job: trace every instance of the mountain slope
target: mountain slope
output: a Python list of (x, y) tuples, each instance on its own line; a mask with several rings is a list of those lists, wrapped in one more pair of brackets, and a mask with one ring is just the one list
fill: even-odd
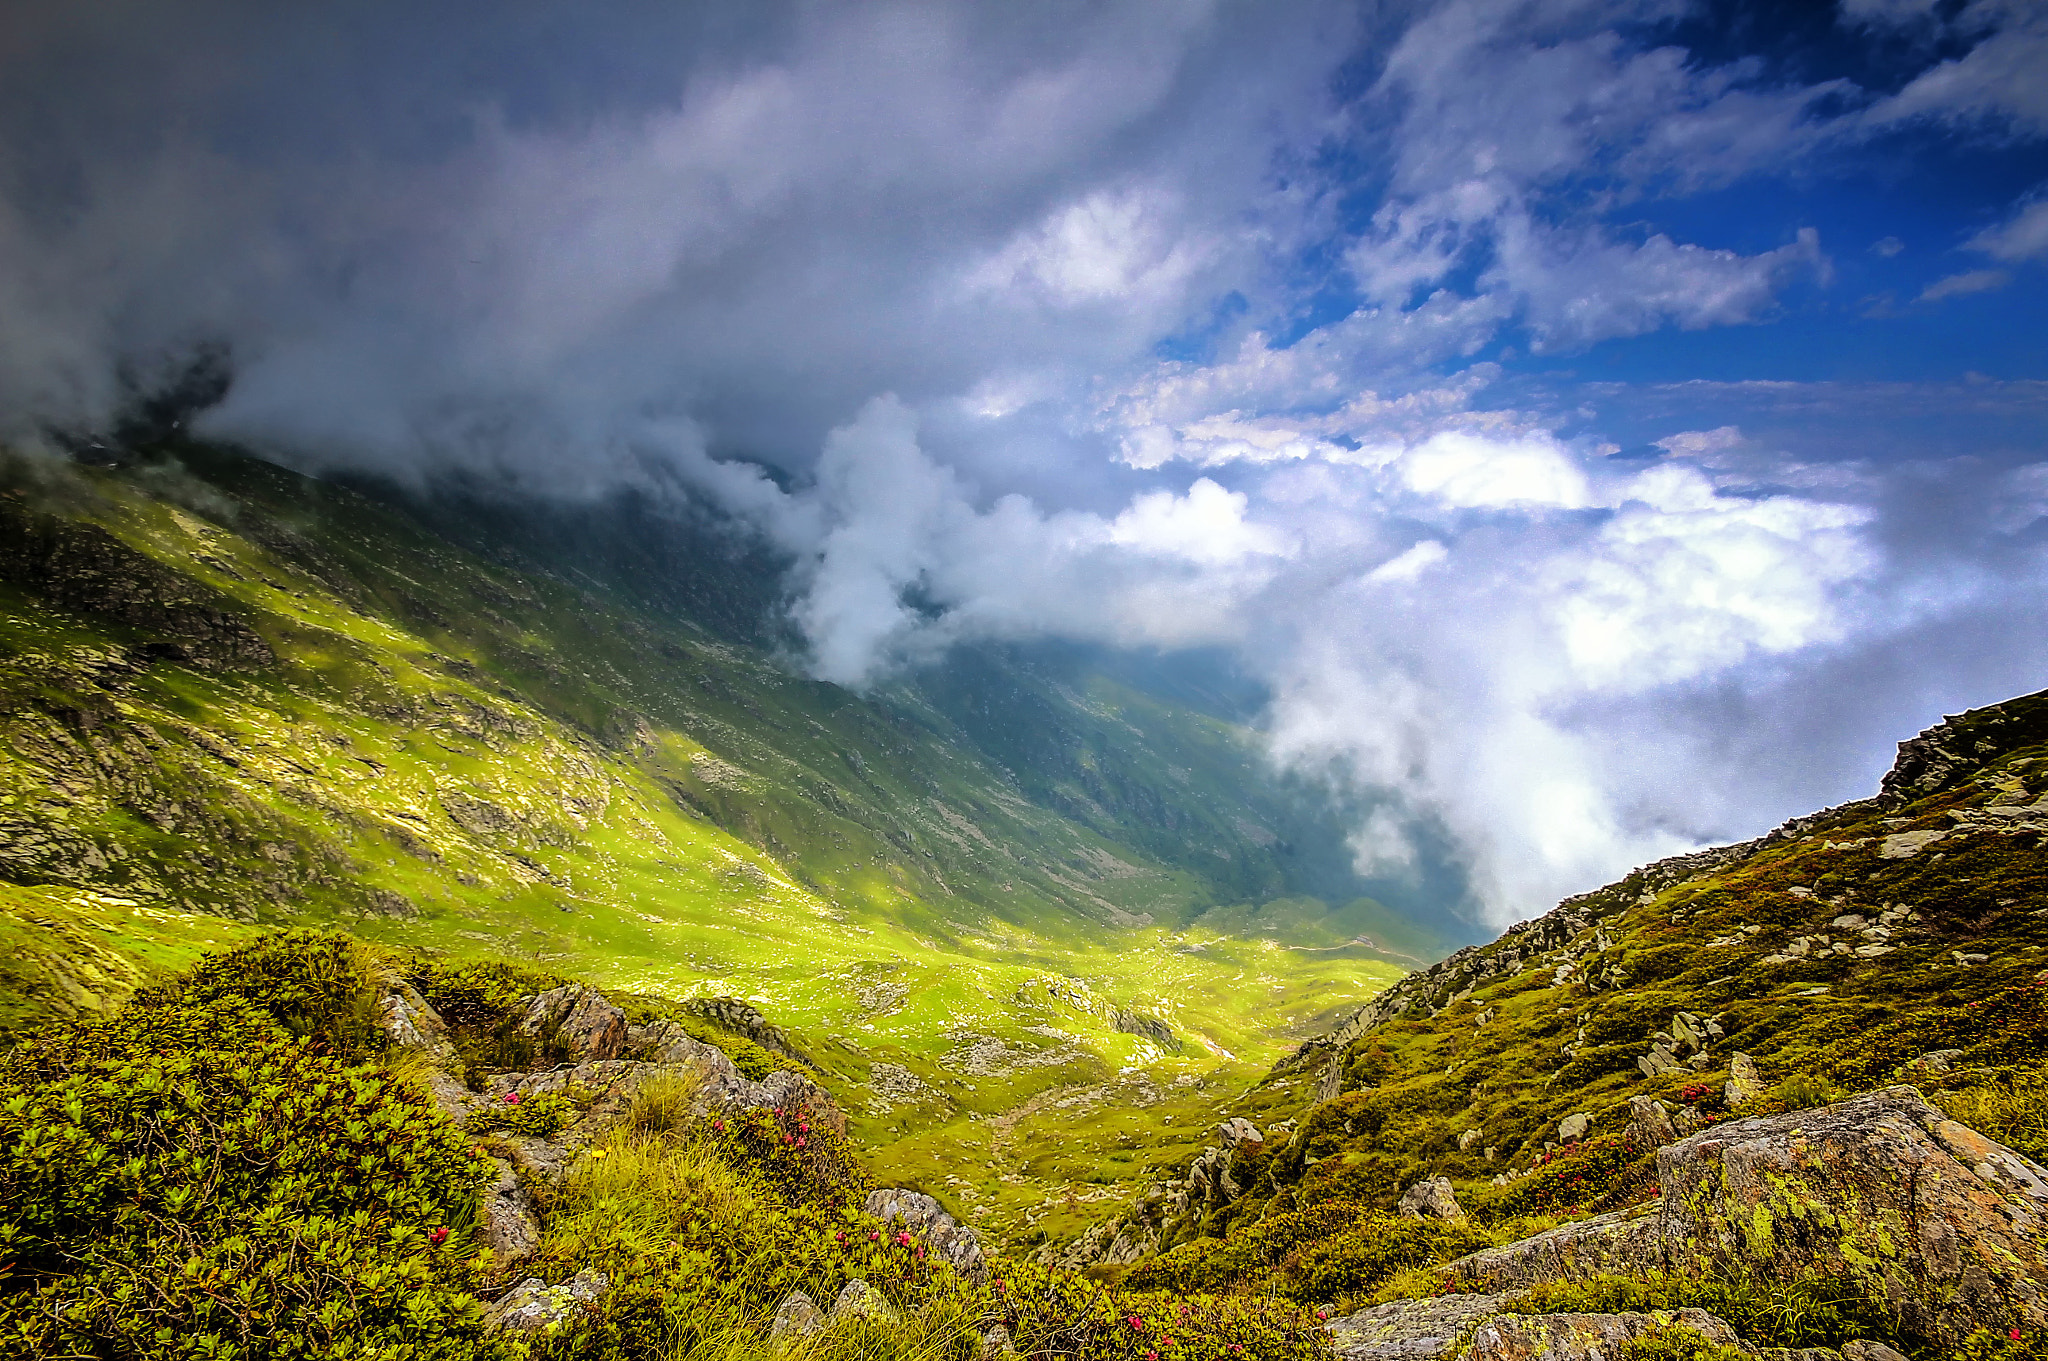
[(1894, 1082), (1914, 1082), (1962, 1120), (2038, 1159), (2048, 1147), (2048, 691), (1952, 717), (1905, 743), (1878, 796), (1794, 820), (1761, 839), (1656, 863), (1401, 980), (1328, 1034), (1306, 1042), (1227, 1112), (1265, 1127), (1263, 1140), (1234, 1139), (1142, 1196), (1132, 1214), (1097, 1227), (1062, 1253), (1066, 1261), (1143, 1262), (1134, 1279), (1185, 1284), (1230, 1278), (1270, 1285), (1273, 1271), (1342, 1238), (1344, 1215), (1312, 1224), (1319, 1207), (1391, 1210), (1402, 1191), (1431, 1176), (1445, 1176), (1468, 1212), (1496, 1233), (1528, 1216), (1570, 1216), (1629, 1205), (1655, 1193), (1650, 1161), (1659, 1141), (1729, 1115), (1798, 1108)]
[[(1092, 1135), (1036, 1166), (1013, 1161), (998, 1117), (1044, 1099), (1026, 1125), (1197, 1108), (1400, 971), (1387, 955), (1347, 942), (1385, 909), (1313, 897), (1347, 888), (1340, 866), (1302, 849), (1336, 837), (1328, 815), (1262, 773), (1247, 730), (1060, 655), (979, 653), (933, 679), (864, 697), (797, 677), (744, 628), (753, 551), (686, 524), (648, 561), (583, 552), (573, 516), (554, 542), (532, 525), (508, 544), (477, 511), (443, 537), (400, 497), (379, 498), (160, 432), (97, 468), (16, 458), (0, 492), (0, 862), (10, 929), (39, 960), (7, 981), (10, 1025), (114, 1003), (147, 973), (264, 924), (344, 922), (366, 938), (457, 953), (505, 952), (648, 993), (746, 996), (797, 1026), (870, 1135), (928, 1174), (961, 1140), (980, 1149), (975, 1196), (1002, 1218), (1143, 1172), (1136, 1145), (1104, 1160)], [(664, 611), (724, 599), (701, 623)], [(1392, 948), (1431, 951), (1426, 928)]]

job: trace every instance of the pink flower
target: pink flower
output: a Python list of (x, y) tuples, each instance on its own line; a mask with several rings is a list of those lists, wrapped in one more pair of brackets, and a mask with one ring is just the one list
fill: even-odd
[(430, 1244), (435, 1247), (441, 1246), (447, 1239), (450, 1231), (445, 1227), (435, 1227), (428, 1236)]
[(871, 1231), (870, 1236), (870, 1242), (879, 1241), (880, 1236), (878, 1231)]
[(897, 1235), (897, 1240), (900, 1245), (909, 1245), (911, 1241), (911, 1235), (906, 1231), (899, 1231)]
[(725, 1128), (725, 1122), (722, 1120), (714, 1120), (713, 1125), (714, 1131), (723, 1132)]
[(798, 1147), (804, 1147), (807, 1141), (805, 1137), (799, 1136), (795, 1141), (795, 1145)]
[(503, 1101), (508, 1104), (517, 1105), (520, 1101), (520, 1095), (515, 1091), (506, 1093), (503, 1098)]

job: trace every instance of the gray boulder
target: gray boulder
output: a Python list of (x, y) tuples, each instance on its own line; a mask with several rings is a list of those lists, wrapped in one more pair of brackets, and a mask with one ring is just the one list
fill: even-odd
[(1652, 1097), (1637, 1096), (1630, 1098), (1631, 1119), (1624, 1133), (1638, 1149), (1652, 1150), (1664, 1147), (1675, 1142), (1679, 1136), (1670, 1114), (1662, 1102)]
[(900, 1313), (882, 1294), (859, 1277), (848, 1281), (834, 1302), (829, 1321), (835, 1325), (857, 1320), (885, 1323), (893, 1323), (900, 1320)]
[(1420, 1300), (1398, 1301), (1327, 1321), (1337, 1356), (1345, 1361), (1435, 1361), (1450, 1354), (1461, 1337), (1478, 1324), (1510, 1307), (1507, 1294), (1455, 1294)]
[(1575, 1112), (1565, 1117), (1558, 1125), (1558, 1138), (1561, 1143), (1572, 1143), (1584, 1139), (1592, 1123), (1591, 1116), (1584, 1112)]
[(1731, 1057), (1728, 1080), (1724, 1089), (1725, 1104), (1733, 1110), (1765, 1095), (1766, 1089), (1754, 1060), (1748, 1054), (1738, 1052)]

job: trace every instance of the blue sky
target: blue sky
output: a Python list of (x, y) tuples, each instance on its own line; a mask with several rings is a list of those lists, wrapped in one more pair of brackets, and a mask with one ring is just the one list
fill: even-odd
[(856, 688), (932, 661), (959, 639), (1067, 637), (1138, 648), (1230, 648), (1273, 692), (1264, 738), (1273, 761), (1380, 795), (1354, 842), (1362, 866), (1399, 875), (1422, 843), (1461, 849), (1477, 914), (1506, 921), (1638, 863), (1869, 790), (1896, 740), (1945, 711), (2040, 687), (2048, 621), (2048, 9), (2027, 0), (1848, 0), (1792, 6), (1652, 0), (1428, 0), (1420, 3), (646, 4), (422, 3), (303, 9), (233, 3), (7, 5), (0, 60), (0, 430), (19, 444), (108, 417), (127, 374), (155, 372), (203, 340), (232, 345), (238, 379), (207, 427), (309, 467), (361, 466), (422, 480), (458, 467), (534, 494), (587, 498), (628, 482), (738, 516), (790, 553), (789, 606), (815, 674)]

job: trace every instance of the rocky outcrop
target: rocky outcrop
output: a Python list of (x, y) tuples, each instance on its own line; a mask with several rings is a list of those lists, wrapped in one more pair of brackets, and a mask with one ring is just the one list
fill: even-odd
[(887, 1224), (896, 1223), (909, 1232), (923, 1237), (931, 1253), (951, 1266), (958, 1274), (978, 1282), (987, 1280), (988, 1270), (979, 1234), (972, 1228), (960, 1224), (930, 1195), (902, 1188), (889, 1188), (870, 1192), (864, 1204), (864, 1212)]
[(539, 994), (530, 1001), (519, 1029), (520, 1033), (560, 1045), (575, 1058), (588, 1061), (604, 1061), (618, 1056), (628, 1037), (628, 1020), (623, 1010), (611, 1004), (597, 989), (579, 985), (568, 985)]
[(529, 1277), (500, 1300), (484, 1317), (485, 1330), (525, 1338), (549, 1337), (569, 1331), (587, 1320), (611, 1285), (608, 1276), (595, 1270), (586, 1270), (558, 1285), (548, 1286), (538, 1278)]
[(1115, 1030), (1150, 1041), (1166, 1051), (1177, 1054), (1183, 1051), (1183, 1043), (1164, 1020), (1150, 1015), (1119, 1007), (1112, 1016)]
[(1755, 1273), (1782, 1280), (1817, 1275), (1843, 1280), (1894, 1308), (1907, 1328), (1952, 1346), (1976, 1328), (2048, 1327), (2048, 1170), (1948, 1118), (1909, 1087), (1895, 1087), (1817, 1109), (1723, 1123), (1661, 1149), (1656, 1158), (1662, 1196), (1655, 1207), (1593, 1218), (1452, 1262), (1447, 1270), (1472, 1287), (1496, 1292), (1546, 1281), (1659, 1268), (1687, 1273)]
[(729, 1033), (745, 1038), (769, 1051), (814, 1068), (816, 1064), (791, 1041), (786, 1033), (766, 1020), (760, 1011), (746, 1002), (730, 997), (694, 998), (684, 1004), (686, 1009)]

